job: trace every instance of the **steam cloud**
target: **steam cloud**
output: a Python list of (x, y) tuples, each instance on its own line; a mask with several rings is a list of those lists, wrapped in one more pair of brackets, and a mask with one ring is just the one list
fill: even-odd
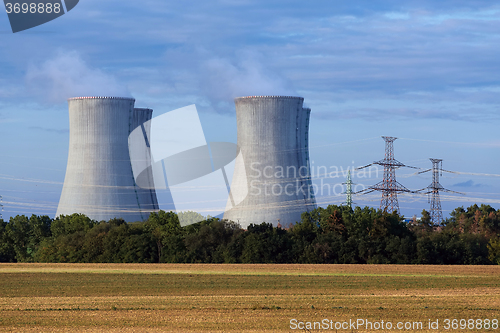
[(235, 62), (225, 58), (211, 58), (203, 62), (201, 67), (202, 77), (202, 86), (210, 100), (216, 105), (220, 102), (232, 102), (235, 97), (247, 96), (270, 95), (297, 95), (291, 83), (266, 66), (263, 58), (260, 54), (252, 52), (245, 52), (238, 57)]
[(62, 102), (71, 97), (90, 96), (103, 96), (128, 97), (131, 95), (127, 88), (118, 82), (116, 78), (98, 69), (92, 68), (84, 61), (76, 51), (65, 52), (60, 51), (55, 58), (47, 60), (38, 66), (33, 64), (29, 66), (26, 76), (27, 85), (37, 95), (41, 97), (47, 102), (58, 103)]

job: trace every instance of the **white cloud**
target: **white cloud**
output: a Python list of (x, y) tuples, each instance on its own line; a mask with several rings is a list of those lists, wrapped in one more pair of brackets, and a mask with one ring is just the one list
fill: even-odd
[(46, 102), (60, 103), (71, 97), (90, 96), (103, 96), (130, 97), (130, 92), (115, 77), (100, 70), (89, 66), (76, 51), (64, 51), (60, 50), (54, 58), (49, 59), (38, 65), (30, 64), (26, 76), (27, 85), (34, 93)]

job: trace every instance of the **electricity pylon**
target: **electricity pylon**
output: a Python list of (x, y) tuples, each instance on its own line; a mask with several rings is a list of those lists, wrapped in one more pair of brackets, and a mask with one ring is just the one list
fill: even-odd
[[(429, 191), (424, 194), (431, 194), (430, 203), (430, 210), (431, 222), (436, 225), (441, 224), (443, 220), (442, 211), (439, 192), (442, 191), (455, 193), (464, 194), (460, 192), (456, 192), (445, 188), (439, 183), (439, 177), (443, 171), (447, 172), (454, 173), (454, 172), (442, 169), (442, 159), (438, 159), (430, 158), (433, 165), (432, 169), (425, 170), (418, 173), (419, 174), (427, 172), (432, 170), (432, 182), (426, 189)], [(423, 189), (418, 191), (425, 190)]]
[(351, 173), (349, 169), (346, 181), (344, 184), (346, 185), (346, 191), (343, 193), (346, 194), (346, 200), (345, 204), (351, 208), (352, 210), (352, 204), (354, 203), (352, 200), (352, 194), (354, 193), (352, 190), (352, 186), (353, 184), (351, 178)]
[(382, 196), (380, 209), (390, 213), (396, 211), (399, 215), (400, 213), (397, 195), (398, 192), (408, 192), (415, 193), (405, 187), (396, 180), (395, 170), (401, 167), (417, 168), (405, 165), (394, 158), (394, 151), (393, 142), (398, 138), (382, 136), (385, 141), (385, 155), (384, 159), (359, 168), (360, 169), (365, 168), (374, 164), (384, 166), (384, 175), (382, 181), (360, 192), (370, 193), (374, 191), (382, 191)]

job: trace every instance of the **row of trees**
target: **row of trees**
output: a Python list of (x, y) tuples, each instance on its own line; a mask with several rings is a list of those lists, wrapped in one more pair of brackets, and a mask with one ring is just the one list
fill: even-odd
[(500, 212), (487, 205), (473, 205), (466, 210), (461, 207), (454, 210), (451, 215), (441, 226), (432, 225), (429, 214), (424, 210), (421, 218), (405, 224), (397, 213), (390, 214), (371, 208), (352, 208), (332, 205), (302, 214), (302, 220), (289, 228), (274, 227), (270, 224), (250, 225), (246, 231), (233, 222), (212, 218), (184, 227), (180, 226), (177, 214), (163, 211), (151, 214), (147, 222), (127, 223), (120, 219), (96, 222), (81, 214), (75, 214), (52, 219), (47, 216), (18, 216), (11, 218), (9, 222), (0, 221), (0, 262), (118, 262), (141, 263), (163, 262), (210, 263), (355, 263), (432, 264), (500, 264)]

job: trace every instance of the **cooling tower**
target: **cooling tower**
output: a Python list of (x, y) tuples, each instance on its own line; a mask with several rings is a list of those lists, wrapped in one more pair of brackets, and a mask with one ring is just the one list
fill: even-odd
[[(122, 218), (128, 222), (146, 220), (150, 212), (158, 208), (154, 186), (149, 189), (143, 189), (138, 187), (135, 182), (130, 159), (128, 137), (131, 131), (151, 118), (152, 110), (148, 109), (134, 109), (134, 99), (130, 98), (100, 97), (83, 97), (69, 99), (70, 136), (67, 169), (62, 192), (56, 216), (77, 213), (82, 213), (95, 220), (108, 220), (114, 218)], [(144, 135), (148, 134), (149, 128), (143, 127)], [(143, 157), (149, 156), (149, 152), (145, 152)]]
[[(231, 187), (230, 201), (224, 215), (224, 219), (236, 221), (245, 229), (250, 223), (259, 224), (263, 222), (272, 223), (275, 227), (279, 223), (285, 227), (301, 220), (301, 214), (315, 208), (315, 201), (312, 189), (309, 168), (308, 143), (308, 129), (310, 109), (303, 109), (303, 98), (299, 97), (273, 96), (253, 96), (235, 98), (237, 122), (237, 141), (242, 159), (237, 159)], [(246, 197), (233, 207), (231, 203), (241, 193), (245, 193)]]
[[(140, 176), (141, 180), (139, 188), (136, 181), (136, 190), (138, 197), (138, 201), (142, 216), (142, 221), (148, 218), (150, 213), (159, 209), (158, 205), (153, 177), (153, 173), (151, 168), (146, 168)], [(140, 125), (147, 145), (146, 149), (140, 151), (142, 154), (138, 156), (134, 156), (134, 158), (140, 158), (143, 164), (151, 163), (151, 153), (149, 143), (152, 116), (153, 110), (148, 108), (134, 108), (131, 130), (132, 131)], [(130, 139), (129, 141), (129, 154), (130, 152)]]
[(308, 192), (307, 200), (308, 208), (312, 207), (316, 208), (315, 201), (315, 197), (314, 192), (312, 189), (312, 180), (310, 174), (309, 145), (309, 124), (311, 109), (309, 108), (304, 108), (300, 116), (301, 117), (300, 122), (300, 141), (299, 139), (300, 144), (301, 156), (303, 160), (303, 165), (307, 166), (307, 174), (302, 174), (301, 177), (302, 180), (311, 191)]

